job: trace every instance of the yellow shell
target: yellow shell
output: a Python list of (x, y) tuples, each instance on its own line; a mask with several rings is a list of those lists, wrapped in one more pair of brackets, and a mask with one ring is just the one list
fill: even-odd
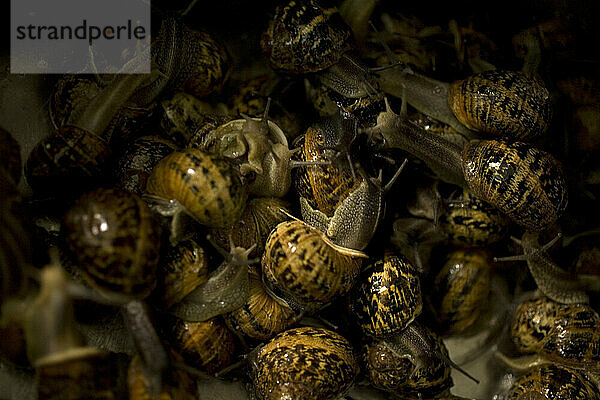
[(294, 220), (280, 223), (271, 233), (267, 241), (262, 259), (262, 270), (267, 282), (300, 304), (306, 307), (318, 307), (329, 302), (339, 295), (346, 293), (352, 286), (358, 274), (362, 263), (361, 252), (349, 250), (349, 254), (344, 254), (329, 241), (323, 233), (298, 220)]
[[(163, 380), (159, 400), (194, 400), (198, 398), (198, 392), (196, 380), (187, 372), (177, 368), (171, 368), (167, 377)], [(144, 373), (144, 367), (142, 359), (139, 355), (135, 355), (130, 362), (127, 374), (127, 381), (129, 392), (129, 400), (149, 400), (152, 398), (150, 394), (150, 385)], [(173, 352), (170, 356), (178, 361), (181, 357)]]
[(147, 181), (146, 193), (168, 200), (176, 200), (200, 223), (210, 227), (223, 227), (239, 219), (245, 205), (247, 197), (247, 190), (239, 174), (238, 170), (227, 161), (205, 153), (196, 149), (186, 149), (171, 154), (160, 161), (155, 167)]
[(554, 364), (548, 364), (535, 367), (513, 384), (508, 397), (509, 400), (544, 399), (596, 400), (600, 399), (600, 392), (584, 375), (579, 372), (563, 368)]

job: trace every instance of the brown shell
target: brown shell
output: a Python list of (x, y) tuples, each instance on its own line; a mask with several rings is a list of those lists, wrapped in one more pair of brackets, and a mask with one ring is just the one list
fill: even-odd
[[(329, 217), (333, 216), (335, 210), (341, 203), (356, 187), (361, 182), (353, 179), (350, 169), (346, 163), (332, 163), (328, 165), (297, 168), (294, 172), (294, 182), (298, 195), (306, 199), (312, 208), (320, 211)], [(325, 150), (325, 141), (323, 129), (316, 124), (307, 129), (306, 134), (299, 139), (298, 144), (301, 149), (299, 156), (300, 161), (310, 161), (327, 162), (335, 159), (335, 150)]]
[(234, 351), (234, 342), (233, 335), (223, 323), (218, 318), (213, 318), (209, 320), (201, 322), (190, 322), (178, 319), (171, 328), (171, 338), (170, 342), (174, 349), (179, 352), (190, 366), (212, 374), (217, 372), (229, 365)]
[(539, 80), (533, 79), (521, 72), (489, 70), (449, 85), (448, 104), (460, 122), (470, 129), (508, 138), (515, 140), (529, 141), (539, 137), (547, 131), (552, 113), (551, 98), (548, 91)]
[(196, 149), (187, 149), (172, 153), (157, 164), (147, 181), (146, 193), (165, 199), (172, 199), (177, 201), (199, 222), (210, 227), (223, 227), (238, 220), (245, 206), (247, 195), (247, 189), (242, 181), (238, 170), (227, 161), (205, 153)]
[(545, 399), (566, 400), (596, 400), (600, 399), (600, 393), (597, 388), (580, 373), (572, 370), (566, 369), (554, 364), (545, 364), (535, 367), (528, 371), (526, 375), (522, 377), (513, 384), (509, 394), (508, 399), (513, 400), (541, 400)]
[[(171, 368), (165, 379), (163, 379), (159, 400), (194, 400), (198, 398), (197, 380), (187, 372), (177, 368)], [(135, 355), (131, 360), (127, 373), (127, 380), (129, 395), (129, 400), (149, 400), (152, 398), (150, 392), (150, 385), (145, 375), (143, 360), (139, 355)], [(182, 358), (175, 354), (170, 355), (175, 358)]]
[(249, 248), (253, 245), (256, 245), (255, 249), (250, 253), (249, 257), (260, 257), (264, 250), (266, 241), (270, 233), (279, 223), (289, 219), (290, 205), (288, 202), (278, 198), (268, 197), (256, 198), (249, 200), (239, 220), (228, 227), (211, 229), (211, 233), (216, 242), (223, 248), (229, 247), (229, 243), (230, 237), (236, 245), (245, 248)]
[(276, 8), (275, 13), (261, 39), (261, 47), (271, 67), (277, 71), (292, 74), (304, 74), (316, 72), (329, 67), (338, 61), (351, 47), (352, 34), (350, 29), (343, 20), (337, 8), (324, 8), (320, 6), (313, 0), (293, 0)]
[(108, 144), (104, 139), (78, 127), (67, 125), (37, 143), (29, 155), (25, 167), (25, 174), (28, 182), (34, 191), (50, 191), (58, 193), (61, 188), (70, 189), (82, 185), (89, 184), (90, 177), (98, 178), (105, 174), (106, 164), (111, 154)]
[(225, 315), (225, 320), (228, 326), (233, 330), (240, 332), (249, 337), (261, 340), (267, 340), (271, 338), (276, 334), (289, 328), (298, 320), (298, 314), (282, 301), (271, 296), (265, 289), (261, 278), (258, 271), (253, 268), (249, 268), (250, 293), (245, 305)]
[(357, 256), (343, 254), (330, 244), (323, 233), (298, 220), (294, 220), (280, 223), (271, 233), (267, 241), (262, 259), (262, 270), (267, 282), (305, 307), (318, 307), (327, 303), (337, 296), (346, 293), (352, 286), (360, 270), (362, 259)]
[(383, 259), (379, 259), (365, 268), (352, 294), (351, 308), (361, 328), (365, 334), (376, 337), (382, 337), (398, 333), (408, 326), (421, 312), (423, 307), (419, 274), (415, 267), (403, 256), (387, 252)]
[(485, 250), (475, 249), (459, 249), (449, 253), (443, 266), (436, 276), (432, 293), (433, 306), (443, 331), (448, 334), (457, 334), (464, 331), (475, 323), (487, 301), (490, 288), (490, 271), (489, 256)]
[(352, 347), (348, 341), (337, 333), (321, 328), (303, 327), (288, 330), (278, 335), (269, 342), (255, 351), (252, 357), (252, 377), (256, 397), (260, 400), (277, 400), (291, 398), (298, 400), (311, 400), (318, 399), (322, 400), (337, 399), (349, 390), (360, 369), (354, 356)]
[(102, 89), (96, 80), (87, 76), (73, 75), (68, 74), (64, 76), (57, 82), (49, 99), (48, 108), (50, 121), (55, 129), (58, 130), (70, 120), (73, 116), (80, 115), (91, 99), (100, 93)]
[(506, 236), (510, 222), (507, 218), (500, 213), (497, 208), (493, 207), (470, 194), (465, 189), (459, 201), (452, 201), (448, 202), (445, 210), (440, 217), (439, 223), (441, 230), (447, 234), (450, 241), (455, 245), (472, 246), (485, 246), (501, 240)]
[(542, 231), (554, 223), (565, 211), (567, 204), (567, 184), (561, 165), (552, 155), (522, 142), (509, 143), (492, 140), (471, 141), (464, 148), (462, 154), (462, 170), (469, 189), (474, 195), (496, 207), (519, 225), (531, 231)]
[(19, 144), (9, 132), (1, 128), (0, 129), (0, 153), (2, 157), (0, 161), (0, 168), (5, 168), (13, 180), (16, 185), (19, 181), (21, 176), (21, 169), (22, 171), (20, 148)]
[(65, 242), (80, 268), (83, 275), (89, 283), (108, 296), (115, 296), (129, 298), (143, 298), (154, 289), (156, 282), (156, 272), (160, 248), (160, 228), (153, 218), (151, 212), (143, 201), (137, 195), (118, 189), (97, 189), (82, 195), (65, 216), (64, 223)]
[(200, 285), (208, 280), (208, 258), (203, 248), (198, 245), (194, 240), (187, 239), (177, 243), (177, 247), (171, 247), (166, 254), (164, 262), (160, 265), (158, 270), (159, 280), (157, 291), (162, 302), (161, 305), (168, 309), (173, 305), (178, 303)]

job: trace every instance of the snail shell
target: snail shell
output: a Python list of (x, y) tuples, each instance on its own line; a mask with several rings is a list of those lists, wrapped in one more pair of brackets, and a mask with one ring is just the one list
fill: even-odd
[(540, 136), (547, 131), (552, 113), (552, 105), (549, 93), (542, 83), (529, 77), (522, 72), (490, 70), (451, 84), (448, 96), (448, 104), (460, 122), (470, 129), (517, 140), (527, 141)]
[(388, 252), (383, 258), (377, 260), (365, 268), (353, 292), (351, 308), (363, 332), (368, 335), (376, 337), (383, 337), (400, 332), (410, 324), (421, 313), (423, 305), (419, 275), (415, 267), (404, 257)]
[(196, 149), (186, 149), (181, 151), (172, 153), (163, 159), (156, 165), (148, 179), (146, 189), (147, 194), (170, 200), (175, 200), (184, 207), (186, 211), (202, 224), (211, 227), (223, 227), (239, 219), (246, 203), (247, 190), (236, 168), (227, 161), (205, 153)]
[(277, 71), (293, 74), (304, 74), (316, 72), (329, 67), (338, 62), (344, 53), (351, 49), (351, 32), (336, 8), (324, 8), (320, 6), (313, 0), (303, 0), (301, 1), (292, 1), (276, 8), (275, 13), (261, 39), (261, 47), (271, 67)]
[(595, 400), (600, 399), (600, 393), (596, 387), (586, 378), (579, 372), (564, 368), (554, 364), (545, 364), (533, 368), (524, 376), (515, 382), (512, 387), (507, 399), (516, 400), (540, 400), (549, 398), (553, 399), (590, 400)]
[(278, 335), (269, 342), (256, 350), (252, 356), (252, 368), (251, 372), (255, 394), (259, 400), (277, 400), (289, 398), (293, 398), (298, 400), (321, 399), (325, 400), (338, 398), (344, 395), (350, 388), (359, 371), (359, 366), (354, 356), (352, 347), (348, 341), (338, 334), (323, 328), (303, 327), (288, 330)]
[(553, 224), (565, 211), (567, 204), (567, 186), (561, 164), (548, 153), (521, 142), (508, 143), (491, 140), (469, 142), (462, 151), (462, 170), (469, 189), (474, 195), (496, 207), (518, 224), (532, 231), (540, 231)]
[(249, 337), (261, 340), (267, 340), (271, 338), (276, 334), (289, 328), (298, 321), (298, 314), (284, 301), (274, 297), (266, 290), (258, 271), (250, 267), (249, 276), (250, 291), (248, 299), (244, 305), (228, 314), (225, 315), (225, 320), (228, 326), (233, 330), (240, 332)]
[[(177, 368), (169, 369), (168, 375), (164, 381), (160, 393), (160, 400), (192, 400), (198, 397), (198, 390), (196, 380), (187, 372)], [(144, 365), (142, 359), (139, 355), (135, 355), (131, 360), (127, 372), (127, 382), (129, 390), (129, 400), (151, 400), (151, 386), (144, 373)], [(173, 352), (170, 356), (177, 359), (182, 358)]]
[(267, 282), (285, 294), (284, 298), (289, 295), (295, 302), (305, 307), (319, 307), (326, 304), (339, 295), (346, 293), (352, 286), (359, 272), (363, 256), (362, 252), (339, 248), (329, 241), (323, 233), (298, 220), (281, 222), (273, 229), (267, 241), (262, 259), (262, 271)]
[(188, 364), (210, 374), (214, 374), (229, 365), (234, 352), (234, 340), (233, 335), (223, 323), (218, 318), (214, 318), (201, 322), (190, 322), (179, 319), (172, 325), (170, 334), (171, 338), (170, 343), (183, 357)]
[(475, 323), (487, 301), (490, 288), (490, 271), (489, 256), (484, 250), (474, 249), (459, 249), (449, 253), (443, 266), (436, 276), (432, 293), (434, 307), (443, 331), (449, 334), (457, 334), (463, 332)]
[(102, 293), (110, 297), (143, 298), (154, 289), (156, 282), (156, 270), (159, 257), (160, 243), (160, 229), (147, 206), (137, 195), (118, 189), (96, 189), (81, 196), (65, 216), (64, 223), (65, 240), (67, 247), (77, 262), (86, 281)]

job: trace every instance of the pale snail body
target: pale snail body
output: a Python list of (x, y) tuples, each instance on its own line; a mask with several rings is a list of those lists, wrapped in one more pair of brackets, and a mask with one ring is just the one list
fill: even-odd
[(164, 158), (156, 165), (147, 181), (146, 194), (167, 200), (176, 200), (192, 216), (201, 224), (211, 227), (223, 227), (239, 218), (244, 208), (247, 196), (247, 190), (237, 170), (229, 162), (195, 149), (186, 149), (179, 152), (175, 152)]
[(319, 308), (328, 303), (336, 297), (349, 291), (359, 272), (364, 255), (360, 252), (337, 247), (327, 240), (324, 234), (301, 221), (295, 220), (280, 223), (271, 233), (267, 241), (261, 264), (264, 277), (268, 283), (283, 293), (286, 300), (288, 296), (303, 307)]
[(595, 400), (600, 399), (600, 391), (582, 373), (553, 364), (547, 364), (535, 367), (530, 370), (522, 377), (515, 382), (512, 387), (508, 396), (509, 400), (542, 400), (546, 399), (567, 400)]
[(251, 375), (256, 397), (261, 400), (280, 400), (291, 398), (300, 400), (319, 399), (327, 400), (339, 398), (349, 390), (359, 372), (359, 367), (353, 353), (353, 348), (347, 340), (335, 332), (319, 328), (303, 327), (288, 330), (278, 335), (270, 341), (253, 352), (251, 356)]

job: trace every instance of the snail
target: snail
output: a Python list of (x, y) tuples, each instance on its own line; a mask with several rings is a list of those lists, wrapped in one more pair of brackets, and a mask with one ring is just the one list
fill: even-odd
[[(157, 202), (161, 214), (180, 214), (183, 210), (201, 224), (211, 227), (223, 227), (239, 219), (244, 209), (247, 197), (247, 189), (237, 169), (228, 161), (203, 152), (196, 149), (185, 149), (173, 153), (162, 159), (154, 168), (147, 181), (146, 190), (146, 195)], [(159, 207), (164, 207), (162, 213)]]
[(517, 260), (526, 261), (530, 272), (534, 279), (540, 291), (549, 298), (557, 302), (566, 304), (589, 303), (589, 297), (585, 291), (585, 284), (577, 277), (560, 268), (548, 255), (547, 250), (552, 247), (561, 236), (560, 233), (552, 240), (544, 245), (540, 245), (538, 240), (539, 234), (528, 232), (523, 235), (521, 240), (512, 238), (517, 244), (523, 247), (524, 255), (496, 258), (495, 261), (515, 261)]
[(262, 340), (267, 340), (271, 338), (276, 334), (289, 328), (299, 320), (301, 313), (296, 313), (289, 304), (268, 290), (265, 286), (259, 272), (253, 268), (249, 268), (249, 295), (247, 300), (244, 305), (224, 316), (226, 324), (234, 331), (239, 332), (251, 338)]
[(570, 368), (597, 374), (600, 369), (600, 317), (590, 306), (583, 304), (559, 304), (544, 297), (525, 300), (518, 307), (514, 314), (511, 329), (511, 336), (518, 349), (522, 352), (535, 354), (513, 359), (507, 357), (501, 353), (497, 353), (498, 357), (512, 368), (523, 369), (538, 364), (551, 362)]
[(378, 81), (384, 92), (403, 99), (423, 113), (450, 125), (460, 133), (472, 135), (471, 131), (479, 131), (520, 141), (531, 141), (543, 135), (548, 129), (552, 113), (551, 97), (541, 81), (529, 77), (521, 72), (492, 70), (473, 75), (463, 80), (449, 84), (412, 72), (408, 67), (401, 71), (389, 69), (380, 72)]
[(600, 399), (600, 391), (584, 375), (579, 372), (553, 364), (547, 364), (534, 367), (531, 369), (522, 377), (513, 383), (507, 398), (511, 400), (541, 400), (550, 398), (552, 399), (595, 400)]
[(490, 289), (490, 268), (489, 257), (485, 250), (474, 248), (470, 249), (458, 249), (450, 252), (446, 257), (444, 264), (436, 276), (431, 294), (434, 310), (443, 331), (447, 334), (460, 334), (473, 325), (479, 317), (487, 302)]
[(385, 147), (403, 149), (423, 160), (442, 180), (465, 187), (475, 196), (497, 208), (514, 222), (530, 231), (541, 231), (551, 225), (563, 214), (567, 204), (566, 180), (563, 174), (561, 165), (552, 155), (522, 142), (511, 143), (494, 140), (474, 140), (469, 142), (462, 148), (442, 138), (431, 135), (392, 112), (388, 107), (387, 111), (378, 116), (378, 125), (369, 131), (382, 135)]
[(292, 398), (300, 400), (307, 399), (335, 399), (343, 396), (351, 387), (359, 371), (359, 366), (354, 356), (351, 344), (341, 335), (323, 328), (303, 327), (288, 330), (276, 336), (267, 343), (253, 351), (250, 356), (251, 368), (250, 374), (253, 382), (254, 392), (258, 400)]
[(311, 310), (321, 308), (336, 297), (349, 291), (358, 275), (365, 254), (355, 250), (342, 248), (333, 244), (322, 232), (299, 220), (293, 220), (280, 223), (273, 230), (267, 240), (261, 263), (263, 276), (266, 283), (282, 293), (281, 297), (293, 305), (297, 305), (301, 308)]
[(148, 309), (143, 300), (156, 286), (156, 270), (159, 259), (160, 243), (160, 227), (154, 220), (150, 210), (139, 196), (122, 190), (101, 188), (83, 194), (65, 215), (63, 227), (66, 246), (71, 256), (76, 262), (85, 281), (107, 300), (120, 305), (124, 320), (145, 363), (145, 369), (151, 382), (153, 391), (158, 392), (161, 386), (161, 375), (167, 364), (167, 355), (154, 328), (149, 315)]

